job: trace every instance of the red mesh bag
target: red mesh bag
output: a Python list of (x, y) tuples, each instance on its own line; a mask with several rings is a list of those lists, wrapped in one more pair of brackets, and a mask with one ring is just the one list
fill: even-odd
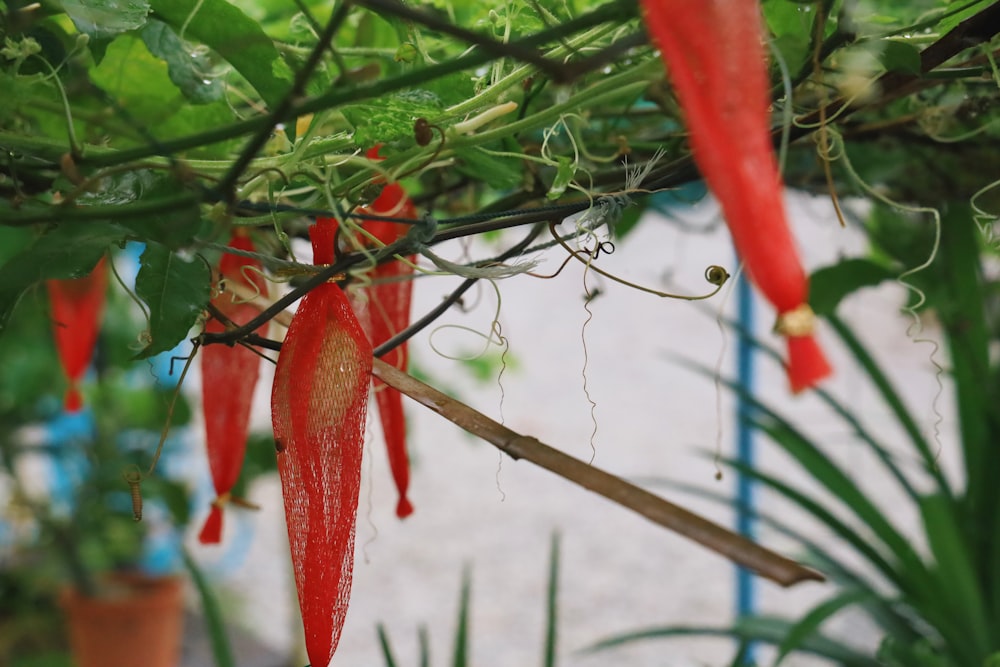
[[(220, 542), (222, 530), (222, 508), (230, 499), (230, 492), (238, 479), (245, 455), (249, 419), (253, 394), (259, 375), (259, 357), (251, 350), (241, 345), (229, 346), (218, 344), (204, 347), (201, 351), (203, 402), (207, 453), (214, 486), (217, 496), (199, 536), (199, 542), (207, 544)], [(254, 259), (225, 253), (220, 261), (219, 272), (224, 281), (246, 286), (267, 296), (267, 283), (259, 272), (262, 264)], [(246, 323), (260, 313), (258, 308), (235, 297), (231, 291), (223, 291), (211, 301), (228, 319), (238, 325)], [(238, 250), (253, 251), (255, 247), (243, 231), (236, 230), (228, 246)], [(211, 317), (204, 329), (209, 333), (225, 332), (225, 324)], [(255, 331), (264, 336), (268, 325), (263, 325)], [(251, 267), (259, 271), (247, 270), (243, 267)]]
[[(354, 542), (368, 394), (371, 381), (372, 348), (341, 288), (329, 282), (311, 291), (301, 302), (289, 328), (277, 364), (272, 394), (272, 417), (295, 580), (303, 622), (308, 658), (315, 667), (328, 666), (339, 640), (348, 605), (352, 577)], [(335, 226), (321, 219), (310, 230), (316, 263), (332, 263)]]
[(770, 103), (760, 6), (756, 0), (642, 0), (645, 22), (651, 36), (660, 49), (684, 114), (695, 162), (721, 206), (736, 247), (753, 282), (778, 311), (777, 329), (788, 342), (788, 377), (794, 393), (810, 387), (832, 372), (813, 335), (814, 317), (807, 304), (808, 282), (787, 224), (781, 193), (781, 183), (770, 135)]
[(54, 336), (58, 354), (69, 384), (64, 400), (65, 410), (72, 412), (82, 409), (82, 399), (78, 385), (88, 367), (94, 351), (98, 334), (108, 280), (106, 260), (102, 257), (88, 276), (76, 279), (45, 281), (49, 296)]
[[(369, 335), (373, 345), (378, 346), (409, 326), (412, 288), (412, 267), (404, 262), (392, 261), (380, 265), (374, 269), (372, 277), (374, 283), (366, 289), (369, 315)], [(399, 496), (395, 514), (401, 519), (413, 513), (413, 507), (407, 496), (409, 481), (409, 462), (406, 443), (406, 427), (402, 395), (376, 378), (374, 384), (377, 405), (386, 443), (390, 468)], [(380, 195), (370, 207), (359, 210), (362, 215), (367, 212), (376, 215), (416, 219), (416, 209), (398, 182), (385, 185)], [(409, 227), (405, 224), (365, 219), (362, 224), (367, 231), (384, 244), (392, 244), (407, 233)], [(405, 342), (382, 358), (386, 362), (405, 372), (408, 362), (407, 346)], [(368, 152), (370, 158), (378, 158), (378, 146)]]

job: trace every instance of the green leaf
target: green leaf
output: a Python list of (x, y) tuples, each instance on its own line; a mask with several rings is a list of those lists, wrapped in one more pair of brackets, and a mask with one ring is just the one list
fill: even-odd
[(452, 667), (469, 667), (469, 630), (471, 583), (471, 576), (468, 568), (464, 568), (463, 571), (459, 605), (459, 610), (452, 663)]
[(953, 667), (954, 663), (949, 660), (931, 641), (924, 637), (909, 641), (904, 641), (899, 638), (890, 636), (885, 638), (880, 644), (876, 653), (876, 657), (884, 667)]
[(475, 147), (467, 148), (455, 148), (455, 154), (460, 160), (457, 169), (475, 179), (483, 181), (495, 189), (503, 191), (515, 188), (522, 184), (524, 177), (524, 173), (519, 160), (509, 157), (500, 157), (489, 154)]
[(403, 42), (397, 49), (394, 55), (394, 61), (401, 62), (409, 64), (415, 62), (418, 56), (418, 53), (415, 46), (409, 42)]
[(791, 653), (798, 650), (809, 637), (813, 636), (824, 622), (837, 613), (850, 606), (855, 605), (873, 596), (872, 591), (865, 589), (858, 590), (850, 589), (830, 598), (812, 609), (792, 626), (780, 643), (773, 664), (776, 667)]
[(622, 211), (621, 216), (612, 226), (612, 230), (614, 235), (617, 240), (621, 240), (634, 229), (645, 212), (648, 204), (649, 198), (643, 198), (637, 202), (633, 201), (630, 205), (625, 207)]
[(421, 117), (429, 118), (440, 114), (443, 105), (439, 97), (430, 91), (417, 89), (367, 102), (348, 106), (343, 109), (344, 116), (355, 128), (354, 142), (361, 148), (367, 149), (379, 143), (388, 143), (402, 139), (408, 138), (412, 141), (414, 130), (414, 122)]
[(109, 247), (124, 240), (127, 233), (122, 227), (105, 223), (63, 224), (39, 238), (30, 246), (7, 261), (0, 269), (0, 336), (5, 331), (13, 310), (26, 290), (43, 280), (79, 278), (88, 275)]
[[(167, 200), (180, 193), (183, 187), (174, 175), (160, 170), (141, 169), (133, 171), (121, 172), (101, 180), (95, 190), (78, 197), (78, 203), (82, 205), (103, 206), (113, 206), (132, 203), (142, 200)], [(156, 212), (140, 217), (121, 218), (121, 224), (133, 232), (138, 240), (159, 242), (173, 249), (189, 244), (201, 226), (200, 212), (196, 201), (191, 200), (189, 205), (172, 210), (168, 209), (164, 212)]]
[(901, 582), (901, 576), (875, 546), (856, 530), (838, 517), (829, 508), (807, 493), (799, 490), (773, 476), (764, 473), (734, 460), (725, 460), (727, 464), (743, 474), (759, 482), (787, 499), (815, 518), (818, 522), (853, 548), (869, 563), (878, 570), (889, 580), (897, 584)]
[(812, 3), (795, 2), (791, 0), (766, 0), (762, 4), (765, 19), (768, 29), (777, 37), (788, 35), (807, 35), (811, 34), (812, 23), (816, 14), (815, 7)]
[[(786, 636), (791, 624), (784, 619), (769, 617), (752, 617), (739, 620), (729, 627), (691, 626), (655, 627), (610, 637), (584, 649), (588, 653), (616, 648), (636, 642), (675, 637), (728, 637), (739, 640), (749, 640), (771, 644), (778, 644)], [(841, 641), (817, 635), (803, 642), (800, 651), (813, 654), (830, 659), (846, 667), (879, 667), (879, 662), (865, 654), (851, 649)]]
[(570, 158), (563, 156), (557, 157), (558, 166), (557, 171), (552, 184), (546, 196), (551, 200), (558, 200), (565, 191), (575, 176), (576, 171), (575, 166)]
[(149, 243), (141, 256), (140, 269), (136, 278), (136, 292), (150, 308), (149, 336), (151, 341), (135, 358), (142, 359), (171, 349), (186, 336), (208, 303), (210, 296), (211, 273), (207, 264), (199, 258), (187, 261), (178, 254), (157, 243)]
[(161, 21), (153, 20), (148, 22), (141, 32), (142, 39), (149, 51), (167, 64), (169, 78), (184, 95), (187, 99), (196, 104), (203, 104), (222, 99), (224, 92), (223, 79), (213, 73), (214, 64), (208, 54), (196, 50), (190, 51), (171, 28)]
[(982, 656), (989, 652), (991, 641), (988, 619), (981, 588), (977, 579), (970, 553), (959, 530), (956, 518), (957, 509), (954, 503), (941, 494), (924, 497), (920, 508), (929, 545), (935, 560), (937, 573), (947, 581), (947, 586), (941, 587), (942, 595), (934, 600), (934, 604), (940, 606), (943, 613), (956, 620), (961, 619), (956, 628), (960, 634), (951, 638), (950, 645), (968, 651), (970, 656)]
[(131, 34), (120, 36), (110, 43), (101, 64), (91, 70), (90, 75), (93, 82), (105, 91), (138, 123), (144, 124), (156, 136), (161, 136), (157, 128), (158, 124), (184, 103), (184, 99), (177, 88), (169, 80), (166, 64), (149, 52), (141, 40)]
[[(857, 437), (869, 447), (885, 468), (912, 500), (918, 501), (919, 493), (906, 475), (903, 469), (896, 461), (896, 455), (874, 437), (871, 432), (851, 409), (825, 389), (821, 387), (813, 390), (816, 396), (832, 410)], [(735, 321), (726, 319), (723, 323), (733, 329), (757, 351), (765, 355), (779, 365), (783, 363), (783, 357), (772, 348), (765, 344)], [(856, 345), (859, 363), (863, 357), (874, 363), (859, 341), (852, 338), (850, 342), (844, 340), (852, 350)], [(843, 325), (832, 315), (828, 318), (835, 327)], [(877, 366), (873, 366), (872, 382), (878, 386), (874, 376), (880, 372)], [(904, 411), (904, 417), (909, 417), (900, 401), (898, 407)], [(888, 386), (888, 390), (893, 397), (892, 388)], [(947, 489), (946, 484), (940, 488)]]
[[(936, 21), (935, 30), (941, 34), (948, 32), (958, 25), (961, 22), (982, 11), (989, 6), (995, 3), (995, 0), (973, 0), (965, 2), (953, 1), (949, 2), (947, 10), (943, 10), (940, 20)], [(931, 17), (932, 22), (936, 17)]]
[(825, 488), (843, 505), (862, 521), (871, 530), (881, 543), (889, 548), (898, 560), (898, 567), (917, 584), (927, 579), (926, 568), (908, 540), (901, 535), (887, 515), (876, 506), (843, 469), (832, 461), (817, 445), (772, 412), (755, 424), (770, 435), (811, 477)]
[(110, 38), (121, 33), (139, 28), (145, 25), (151, 7), (147, 0), (61, 0), (60, 4), (80, 32), (86, 34), (92, 39), (101, 39)]
[(420, 660), (419, 661), (419, 667), (430, 667), (430, 645), (429, 634), (426, 626), (422, 625), (418, 627), (418, 639)]
[(152, 0), (151, 4), (155, 17), (172, 26), (184, 40), (196, 40), (212, 49), (228, 62), (255, 88), (267, 105), (273, 109), (290, 89), (293, 74), (277, 50), (273, 42), (257, 23), (250, 18), (240, 9), (224, 0)]
[(809, 302), (816, 314), (823, 316), (833, 314), (843, 298), (862, 288), (875, 286), (888, 279), (894, 279), (896, 274), (883, 264), (867, 259), (854, 258), (841, 261), (834, 265), (817, 270), (809, 277)]
[(884, 46), (879, 59), (887, 71), (915, 75), (919, 75), (921, 71), (921, 59), (919, 50), (910, 43), (890, 39), (882, 41)]
[[(118, 36), (109, 46), (104, 58), (99, 65), (90, 69), (90, 79), (114, 99), (115, 125), (122, 126), (112, 138), (113, 145), (119, 147), (123, 144), (149, 144), (149, 134), (156, 140), (165, 140), (207, 130), (232, 122), (235, 114), (223, 100), (207, 104), (193, 105), (170, 78), (170, 65), (151, 53), (143, 41), (132, 34)], [(108, 127), (108, 120), (101, 115), (86, 131), (104, 137)], [(227, 143), (198, 148), (200, 156), (213, 156), (227, 149)], [(150, 24), (163, 25), (155, 21)]]
[(428, 91), (436, 95), (446, 108), (466, 101), (476, 95), (476, 78), (465, 72), (457, 72), (427, 81), (420, 84)]
[(696, 485), (667, 480), (666, 484), (672, 489), (684, 492), (719, 503), (724, 503), (746, 513), (766, 527), (793, 540), (804, 547), (807, 555), (798, 559), (803, 562), (812, 565), (842, 587), (857, 590), (867, 590), (870, 594), (861, 604), (883, 632), (897, 636), (906, 641), (913, 641), (919, 634), (912, 627), (912, 619), (900, 613), (893, 600), (880, 595), (880, 585), (870, 581), (867, 566), (864, 575), (852, 569), (856, 565), (839, 560), (828, 547), (833, 546), (840, 555), (839, 544), (821, 537), (822, 542), (807, 537), (802, 531), (804, 524), (795, 517), (788, 521), (782, 521), (774, 516), (761, 512), (759, 508)]
[[(788, 0), (767, 0), (763, 5), (764, 15), (767, 26), (773, 35), (773, 45), (785, 60), (790, 71), (798, 71), (810, 56), (811, 37), (813, 33), (812, 24), (816, 14), (815, 5), (795, 2)], [(776, 62), (773, 67), (777, 68)]]
[(236, 667), (232, 649), (226, 631), (225, 621), (217, 597), (212, 590), (209, 581), (186, 549), (182, 549), (182, 554), (185, 566), (190, 574), (201, 601), (200, 608), (205, 619), (216, 667)]
[(543, 667), (555, 667), (556, 661), (558, 614), (558, 591), (560, 564), (560, 542), (558, 533), (554, 533), (551, 541), (549, 567), (549, 575), (546, 598), (546, 615), (545, 638), (543, 649)]
[(826, 318), (865, 373), (868, 379), (877, 390), (908, 436), (914, 448), (919, 454), (926, 470), (933, 476), (938, 485), (938, 490), (951, 494), (950, 486), (941, 471), (937, 461), (937, 456), (924, 436), (920, 427), (886, 374), (850, 328), (842, 320), (831, 314)]
[(387, 631), (383, 623), (377, 623), (377, 632), (379, 641), (386, 667), (397, 667), (397, 663), (394, 657), (391, 647)]

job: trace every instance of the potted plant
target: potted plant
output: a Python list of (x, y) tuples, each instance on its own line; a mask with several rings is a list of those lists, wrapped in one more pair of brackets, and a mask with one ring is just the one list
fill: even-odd
[(52, 603), (57, 599), (66, 619), (69, 643), (78, 667), (131, 665), (139, 654), (144, 665), (174, 666), (179, 661), (182, 629), (183, 595), (178, 530), (188, 521), (188, 492), (182, 484), (149, 469), (149, 453), (155, 450), (164, 422), (181, 427), (190, 417), (184, 398), (150, 380), (147, 365), (131, 363), (127, 338), (135, 328), (125, 298), (112, 296), (104, 314), (92, 381), (82, 382), (82, 406), (67, 411), (51, 391), (62, 387), (62, 375), (53, 346), (36, 342), (51, 339), (53, 307), (43, 298), (28, 298), (19, 308), (19, 316), (0, 355), (7, 372), (0, 374), (0, 419), (2, 458), (13, 488), (11, 505), (33, 520), (35, 529), (14, 545), (4, 569), (8, 572), (30, 572)]

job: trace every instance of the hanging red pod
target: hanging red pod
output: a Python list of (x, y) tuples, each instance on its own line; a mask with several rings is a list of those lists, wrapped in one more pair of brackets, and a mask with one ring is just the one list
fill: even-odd
[[(343, 291), (336, 284), (325, 283), (304, 296), (292, 320), (278, 358), (272, 393), (272, 420), (294, 573), (309, 660), (318, 667), (328, 665), (338, 644), (349, 600), (353, 568), (354, 543), (368, 395), (371, 381), (372, 348)], [(335, 227), (322, 219), (309, 229), (314, 251), (314, 263), (332, 263)]]
[(64, 399), (64, 408), (70, 412), (79, 411), (82, 407), (82, 397), (79, 390), (79, 385), (92, 359), (98, 335), (108, 281), (106, 259), (102, 257), (89, 274), (83, 278), (45, 281), (49, 296), (55, 343), (60, 360), (69, 383)]
[[(377, 266), (372, 273), (372, 284), (366, 288), (369, 336), (374, 346), (379, 346), (410, 325), (413, 266), (401, 261), (390, 261)], [(413, 513), (413, 506), (408, 498), (409, 476), (409, 460), (406, 441), (406, 425), (402, 394), (375, 378), (374, 382), (375, 396), (386, 444), (390, 468), (398, 494), (396, 513), (399, 518), (404, 518)], [(384, 186), (378, 198), (368, 207), (359, 209), (358, 213), (413, 219), (417, 217), (416, 209), (399, 183), (395, 182)], [(410, 230), (408, 225), (386, 221), (364, 219), (363, 228), (382, 243), (388, 245), (403, 237)], [(407, 370), (408, 360), (407, 344), (405, 342), (383, 357), (384, 361), (403, 371)], [(378, 159), (379, 145), (368, 151), (368, 158)]]
[[(244, 461), (253, 393), (259, 377), (260, 358), (251, 350), (241, 345), (230, 346), (218, 344), (203, 347), (200, 351), (207, 455), (216, 496), (198, 539), (203, 544), (213, 544), (221, 542), (222, 526), (222, 508), (230, 499), (230, 492), (237, 481)], [(268, 293), (266, 281), (260, 272), (261, 264), (257, 259), (224, 252), (217, 272), (225, 282), (244, 286), (264, 296)], [(259, 309), (228, 291), (223, 291), (212, 300), (213, 305), (235, 324), (240, 325), (250, 321), (259, 313)], [(244, 231), (236, 229), (228, 246), (236, 250), (253, 252), (255, 247)], [(225, 324), (211, 317), (205, 325), (206, 334), (225, 332)], [(257, 328), (256, 333), (266, 336), (267, 324)]]
[(802, 267), (787, 221), (781, 196), (782, 186), (770, 135), (769, 98), (763, 25), (757, 0), (642, 0), (646, 27), (661, 52), (685, 118), (694, 160), (721, 206), (736, 247), (753, 282), (778, 311), (776, 331), (787, 338), (788, 354), (787, 372), (793, 393), (814, 386), (832, 371), (813, 335), (815, 317), (808, 305), (808, 279)]

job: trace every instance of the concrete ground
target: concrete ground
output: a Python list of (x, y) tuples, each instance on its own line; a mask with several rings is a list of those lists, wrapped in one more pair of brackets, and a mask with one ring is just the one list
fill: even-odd
[[(496, 451), (416, 404), (408, 403), (414, 514), (403, 522), (394, 517), (395, 495), (376, 418), (372, 418), (364, 466), (352, 601), (333, 667), (382, 666), (375, 624), (384, 623), (401, 666), (418, 665), (418, 628), (428, 628), (432, 665), (449, 665), (463, 567), (471, 576), (471, 663), (481, 667), (541, 665), (546, 577), (551, 536), (560, 535), (558, 664), (564, 667), (727, 665), (733, 648), (727, 640), (687, 639), (649, 641), (594, 655), (583, 650), (603, 637), (653, 626), (686, 625), (724, 626), (733, 619), (734, 568), (719, 556), (528, 463), (502, 460)], [(733, 302), (720, 295), (702, 305), (643, 294), (591, 274), (586, 284), (602, 293), (591, 302), (592, 320), (584, 308), (583, 266), (572, 262), (556, 280), (524, 276), (500, 282), (502, 333), (509, 342), (506, 369), (498, 382), (499, 349), (488, 350), (490, 376), (478, 380), (467, 365), (433, 352), (464, 356), (483, 348), (483, 338), (449, 323), (488, 333), (498, 297), (486, 283), (466, 301), (468, 314), (453, 310), (434, 331), (417, 336), (410, 348), (414, 367), (434, 384), (511, 427), (611, 472), (635, 480), (674, 501), (730, 526), (733, 516), (726, 507), (676, 491), (669, 482), (682, 482), (731, 495), (736, 477), (728, 471), (720, 482), (711, 457), (719, 441), (723, 457), (733, 452), (732, 399), (710, 379), (677, 365), (675, 356), (694, 361), (733, 372), (732, 336), (722, 334), (714, 312), (733, 313)], [(251, 497), (263, 510), (231, 522), (224, 545), (213, 551), (191, 543), (197, 557), (216, 575), (229, 617), (290, 663), (303, 666), (278, 481), (267, 477), (256, 484)], [(639, 283), (696, 295), (707, 291), (701, 276), (709, 263), (734, 268), (728, 237), (711, 203), (683, 212), (684, 230), (674, 221), (650, 219), (598, 262), (602, 268)], [(898, 313), (904, 288), (890, 284), (854, 295), (842, 304), (841, 315), (859, 330), (930, 430), (936, 384), (927, 346), (906, 339), (907, 320)], [(761, 360), (758, 392), (814, 435), (906, 530), (914, 529), (915, 517), (847, 429), (810, 397), (790, 397), (782, 371)], [(839, 227), (825, 199), (791, 195), (787, 201), (809, 270), (864, 253), (862, 235)], [(837, 374), (825, 385), (891, 442), (902, 442), (887, 412), (828, 330), (819, 333)], [(757, 602), (762, 610), (796, 615), (834, 591), (830, 585), (810, 583), (786, 590), (762, 581)], [(857, 645), (874, 648), (878, 640), (863, 618), (848, 614), (833, 618), (828, 628)], [(414, 313), (424, 312), (448, 293), (455, 281), (431, 276), (416, 283)], [(759, 445), (761, 466), (808, 488), (806, 476), (761, 438)], [(946, 391), (939, 405), (944, 417), (941, 459), (946, 471), (955, 469), (954, 420)], [(769, 494), (761, 494), (760, 505), (823, 539), (823, 535)], [(794, 557), (797, 546), (772, 531), (760, 530), (761, 543)], [(268, 429), (266, 374), (258, 387), (257, 428)], [(761, 301), (757, 330), (772, 343), (773, 310)], [(553, 272), (565, 254), (559, 248), (548, 251), (539, 272)], [(786, 666), (823, 664), (811, 659), (791, 658)], [(455, 260), (462, 254), (458, 245), (438, 252)]]

